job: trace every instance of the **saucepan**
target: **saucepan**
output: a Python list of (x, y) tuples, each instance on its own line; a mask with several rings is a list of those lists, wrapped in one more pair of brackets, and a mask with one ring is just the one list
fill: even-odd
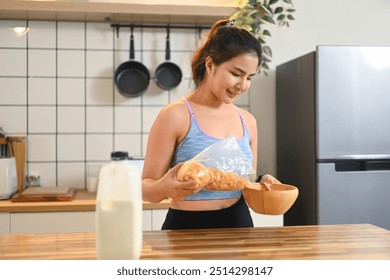
[(145, 92), (148, 87), (150, 79), (150, 75), (149, 71), (143, 63), (134, 60), (134, 44), (133, 27), (131, 27), (130, 44), (130, 60), (123, 63), (119, 65), (115, 72), (115, 83), (119, 92), (126, 97), (136, 97), (141, 96)]
[(164, 90), (170, 90), (174, 88), (180, 84), (182, 77), (182, 72), (179, 66), (174, 63), (170, 62), (170, 49), (169, 26), (167, 29), (166, 44), (165, 59), (166, 61), (158, 66), (155, 72), (155, 79), (156, 85), (160, 88)]

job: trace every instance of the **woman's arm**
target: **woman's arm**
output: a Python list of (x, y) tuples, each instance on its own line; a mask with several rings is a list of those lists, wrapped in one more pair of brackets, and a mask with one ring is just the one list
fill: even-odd
[(191, 181), (183, 182), (179, 182), (175, 176), (180, 167), (180, 164), (170, 169), (170, 165), (173, 157), (174, 152), (179, 143), (188, 130), (189, 124), (189, 117), (186, 119), (188, 112), (180, 103), (174, 103), (163, 108), (157, 117), (152, 127), (149, 135), (142, 176), (142, 182), (143, 200), (154, 203), (158, 202), (169, 197), (176, 199), (182, 199), (187, 196), (196, 192), (196, 182)]

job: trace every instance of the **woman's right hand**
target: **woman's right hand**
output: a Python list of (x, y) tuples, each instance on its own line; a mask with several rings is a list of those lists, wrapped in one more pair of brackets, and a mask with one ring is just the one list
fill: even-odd
[(199, 188), (197, 182), (194, 180), (190, 180), (183, 182), (179, 181), (177, 178), (177, 174), (183, 163), (179, 163), (176, 165), (167, 172), (160, 181), (164, 181), (164, 185), (169, 186), (168, 192), (168, 196), (173, 199), (176, 200), (182, 200), (186, 197), (193, 194), (197, 193), (202, 188)]

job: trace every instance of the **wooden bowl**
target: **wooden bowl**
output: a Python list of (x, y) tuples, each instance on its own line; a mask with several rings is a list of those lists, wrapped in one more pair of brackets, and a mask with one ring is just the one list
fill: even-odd
[(270, 191), (266, 189), (266, 187), (258, 183), (254, 183), (243, 189), (243, 194), (246, 201), (250, 208), (255, 212), (260, 214), (271, 215), (281, 215), (287, 212), (297, 199), (299, 191), (297, 187), (291, 185), (283, 184), (272, 184), (270, 187)]

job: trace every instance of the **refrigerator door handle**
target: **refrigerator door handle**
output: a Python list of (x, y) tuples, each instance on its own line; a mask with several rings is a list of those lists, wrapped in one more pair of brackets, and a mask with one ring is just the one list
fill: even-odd
[(335, 163), (335, 170), (339, 172), (348, 171), (369, 171), (382, 170), (386, 170), (390, 171), (390, 159), (357, 159), (353, 160), (349, 159), (350, 160), (336, 160)]

